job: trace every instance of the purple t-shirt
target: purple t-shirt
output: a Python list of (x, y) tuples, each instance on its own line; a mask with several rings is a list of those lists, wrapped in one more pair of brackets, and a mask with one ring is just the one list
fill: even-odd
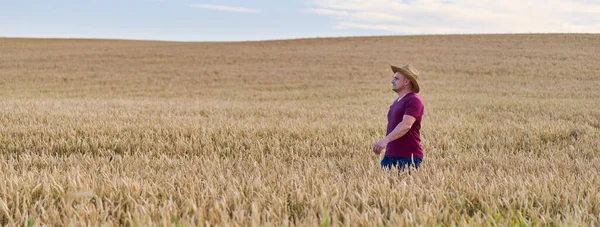
[(413, 116), (416, 120), (409, 131), (401, 137), (393, 141), (389, 142), (386, 148), (385, 156), (392, 158), (423, 158), (423, 150), (421, 146), (420, 134), (421, 122), (424, 111), (424, 106), (420, 97), (416, 93), (412, 92), (407, 94), (398, 102), (396, 98), (390, 108), (388, 115), (388, 122), (386, 135), (390, 134), (403, 119), (403, 115), (408, 115)]

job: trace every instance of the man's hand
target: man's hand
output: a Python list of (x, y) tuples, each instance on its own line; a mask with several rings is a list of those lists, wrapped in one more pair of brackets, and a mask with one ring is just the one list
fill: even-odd
[(386, 138), (383, 139), (374, 144), (373, 151), (374, 153), (379, 155), (382, 150), (386, 147), (388, 143), (388, 139)]

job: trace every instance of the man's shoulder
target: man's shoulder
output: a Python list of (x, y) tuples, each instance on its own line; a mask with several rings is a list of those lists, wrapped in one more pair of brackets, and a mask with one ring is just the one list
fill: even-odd
[(405, 100), (408, 102), (415, 102), (423, 104), (421, 103), (423, 103), (421, 97), (417, 95), (419, 94), (413, 93), (409, 93), (412, 95), (408, 95), (407, 99)]

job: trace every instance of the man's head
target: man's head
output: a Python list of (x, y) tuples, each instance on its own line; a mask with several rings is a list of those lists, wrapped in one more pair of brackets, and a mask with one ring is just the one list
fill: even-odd
[(393, 77), (391, 82), (392, 84), (392, 90), (396, 92), (403, 91), (411, 91), (413, 90), (413, 86), (411, 81), (403, 74), (400, 72), (396, 72)]
[(409, 92), (412, 91), (416, 93), (420, 92), (420, 87), (417, 81), (419, 74), (418, 70), (413, 66), (410, 63), (400, 68), (392, 65), (391, 67), (394, 74), (394, 78), (392, 78), (393, 90), (397, 92), (401, 91), (405, 91)]

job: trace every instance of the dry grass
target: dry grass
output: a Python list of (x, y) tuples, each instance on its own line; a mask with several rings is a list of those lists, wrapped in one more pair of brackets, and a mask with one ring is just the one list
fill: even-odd
[[(600, 35), (479, 35), (475, 36), (433, 36), (318, 39), (239, 43), (186, 43), (92, 40), (0, 39), (0, 225), (215, 225), (435, 225), (439, 223), (464, 225), (600, 225)], [(384, 135), (387, 109), (396, 96), (390, 89), (390, 64), (410, 63), (421, 71), (422, 97), (426, 106), (422, 132), (425, 158), (420, 172), (410, 175), (379, 170), (379, 159), (369, 148)]]

